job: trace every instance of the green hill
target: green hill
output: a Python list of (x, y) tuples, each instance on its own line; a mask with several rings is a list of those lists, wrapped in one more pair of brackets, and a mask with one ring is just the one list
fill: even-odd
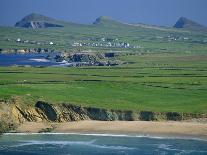
[(126, 26), (126, 24), (123, 24), (123, 23), (113, 19), (110, 17), (104, 16), (100, 16), (102, 17), (97, 18), (93, 24), (97, 26), (105, 26), (109, 27), (122, 26)]
[[(70, 22), (65, 22), (41, 15), (37, 14), (30, 14), (24, 18), (15, 25), (18, 27), (6, 27), (0, 26), (0, 49), (4, 50), (13, 49), (25, 49), (42, 48), (46, 48), (63, 51), (80, 50), (107, 51), (111, 50), (118, 51), (134, 51), (143, 53), (166, 52), (203, 52), (207, 50), (206, 43), (206, 39), (207, 35), (206, 31), (195, 31), (188, 29), (178, 29), (167, 27), (163, 27), (140, 24), (133, 25), (114, 20), (112, 18), (103, 16), (96, 19), (94, 23), (90, 25), (79, 24)], [(101, 38), (105, 38), (106, 40), (110, 40), (111, 44), (129, 43), (130, 47), (129, 48), (125, 48), (106, 46), (93, 46), (99, 44), (107, 44), (107, 41), (103, 42)], [(77, 42), (82, 44), (85, 46), (78, 47), (71, 46)], [(21, 38), (21, 42), (17, 42), (17, 38)], [(53, 45), (49, 45), (50, 41), (54, 43)], [(194, 49), (195, 46), (199, 48)]]
[(179, 18), (178, 20), (174, 26), (174, 28), (180, 28), (192, 30), (198, 30), (202, 31), (203, 30), (207, 30), (207, 28), (206, 27), (202, 25), (197, 23), (197, 22), (191, 20), (184, 17)]
[(21, 20), (15, 24), (15, 27), (33, 28), (40, 28), (57, 27), (62, 27), (64, 26), (64, 22), (59, 21), (55, 19), (48, 17), (38, 14), (34, 13), (32, 13), (26, 16)]
[[(44, 101), (55, 104), (62, 103), (70, 103), (87, 107), (91, 107), (118, 110), (165, 112), (175, 112), (197, 114), (206, 114), (207, 100), (206, 92), (207, 88), (207, 32), (183, 28), (179, 29), (167, 27), (151, 26), (142, 24), (136, 25), (123, 23), (107, 17), (100, 17), (92, 25), (74, 24), (76, 23), (58, 21), (41, 15), (33, 14), (22, 19), (23, 26), (25, 22), (38, 21), (61, 25), (64, 27), (37, 28), (35, 29), (22, 27), (0, 27), (0, 52), (10, 51), (15, 52), (19, 50), (38, 49), (49, 49), (70, 52), (116, 52), (116, 56), (113, 59), (123, 62), (123, 64), (118, 66), (102, 67), (90, 67), (64, 68), (48, 67), (44, 68), (26, 67), (0, 67), (0, 101), (5, 101), (12, 100), (16, 97), (20, 97), (23, 103), (33, 105), (38, 101)], [(114, 46), (114, 44), (127, 44), (127, 47), (120, 46)], [(50, 42), (54, 42), (51, 46)]]

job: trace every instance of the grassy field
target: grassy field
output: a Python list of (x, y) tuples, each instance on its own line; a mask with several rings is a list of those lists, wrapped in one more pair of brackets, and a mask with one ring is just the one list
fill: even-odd
[[(122, 51), (117, 58), (118, 59), (130, 63), (115, 67), (104, 67), (60, 68), (51, 67), (45, 68), (19, 67), (0, 67), (0, 99), (4, 100), (8, 100), (18, 95), (24, 103), (32, 105), (39, 100), (44, 100), (53, 104), (64, 103), (62, 102), (94, 107), (99, 107), (109, 109), (132, 110), (147, 110), (161, 112), (171, 112), (207, 113), (207, 35), (206, 31), (200, 31), (180, 30), (166, 27), (148, 26), (134, 26), (120, 23), (110, 19), (104, 18), (100, 23), (93, 25), (85, 25), (70, 23), (64, 23), (65, 28), (31, 29), (8, 27), (0, 27), (0, 52), (5, 51), (9, 51), (9, 49), (22, 49), (45, 48), (70, 52), (76, 52), (86, 50), (91, 50), (96, 52), (109, 51)], [(74, 42), (86, 43), (91, 42), (98, 43), (102, 37), (114, 39), (118, 39), (118, 42), (126, 42), (133, 46), (139, 46), (139, 48), (130, 48), (92, 47), (71, 47)], [(28, 43), (16, 43), (17, 39), (33, 41)], [(35, 43), (39, 42), (43, 43), (53, 41), (54, 45), (43, 44), (39, 45)]]
[(63, 103), (69, 103), (86, 106), (95, 107), (99, 107), (109, 109), (132, 110), (147, 110), (159, 112), (171, 112), (207, 113), (207, 54), (178, 54), (156, 53), (158, 54), (130, 55), (123, 55), (118, 57), (118, 59), (130, 62), (131, 63), (116, 67), (106, 67), (59, 68), (52, 67), (44, 68), (20, 67), (0, 67), (0, 99), (9, 99), (12, 97), (19, 96), (27, 104), (33, 104), (40, 99), (54, 104)]
[[(86, 43), (97, 43), (101, 41), (93, 41), (93, 39), (102, 38), (102, 37), (115, 39), (117, 38), (119, 42), (126, 42), (130, 44), (131, 48), (127, 49), (129, 51), (134, 51), (155, 53), (159, 52), (196, 53), (204, 53), (207, 49), (207, 35), (206, 31), (202, 33), (202, 32), (191, 31), (187, 30), (180, 30), (167, 27), (160, 27), (152, 26), (148, 28), (144, 26), (133, 26), (120, 23), (113, 20), (105, 20), (100, 23), (96, 25), (85, 25), (69, 23), (65, 24), (65, 27), (61, 28), (35, 29), (18, 28), (10, 27), (4, 27), (0, 26), (0, 49), (24, 49), (41, 48), (45, 48), (63, 51), (92, 50), (99, 51), (127, 50), (121, 48), (101, 47), (90, 47), (86, 46), (82, 47), (74, 47), (71, 45), (75, 42)], [(38, 42), (46, 42), (48, 43), (52, 41), (55, 45), (40, 45), (28, 43), (16, 43), (17, 38), (21, 38), (21, 40), (26, 40)], [(134, 46), (139, 46), (142, 48), (134, 49), (132, 48)]]

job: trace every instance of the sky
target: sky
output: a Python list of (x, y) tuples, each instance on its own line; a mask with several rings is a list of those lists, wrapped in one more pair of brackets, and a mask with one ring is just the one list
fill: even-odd
[(178, 18), (182, 16), (189, 18), (199, 23), (207, 26), (207, 0), (0, 0), (0, 6), (1, 10), (0, 15), (0, 25), (7, 26), (13, 26), (16, 22), (20, 20), (25, 16), (31, 13), (38, 13), (47, 16), (62, 20), (73, 22), (86, 24), (90, 24), (94, 22), (97, 17), (102, 16), (108, 16), (123, 22), (132, 23), (141, 23), (153, 25), (168, 26), (174, 25)]

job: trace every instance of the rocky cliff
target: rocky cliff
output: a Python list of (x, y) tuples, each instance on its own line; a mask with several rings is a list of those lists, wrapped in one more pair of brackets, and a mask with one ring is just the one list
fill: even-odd
[(34, 29), (41, 28), (58, 27), (64, 27), (63, 24), (63, 23), (52, 18), (37, 14), (33, 13), (31, 14), (30, 14), (26, 16), (21, 20), (15, 24), (15, 27), (32, 28)]
[(64, 122), (84, 120), (91, 120), (110, 121), (121, 120), (130, 121), (141, 120), (146, 121), (150, 121), (169, 120), (178, 121), (195, 118), (207, 118), (207, 114), (190, 114), (186, 113), (168, 112), (158, 113), (160, 112), (140, 111), (139, 112), (133, 111), (110, 110), (108, 110), (99, 108), (85, 107), (69, 104), (50, 104), (42, 101), (38, 101), (34, 106), (27, 106), (19, 104), (12, 104), (0, 103), (0, 118), (4, 118), (8, 117), (13, 122), (17, 123), (22, 123), (27, 121), (38, 122), (43, 122), (41, 121), (50, 122)]
[(56, 27), (64, 27), (61, 25), (56, 24), (40, 21), (31, 21), (29, 22), (24, 23), (20, 22), (16, 23), (15, 26), (16, 27), (31, 28), (35, 29), (39, 28), (43, 28)]

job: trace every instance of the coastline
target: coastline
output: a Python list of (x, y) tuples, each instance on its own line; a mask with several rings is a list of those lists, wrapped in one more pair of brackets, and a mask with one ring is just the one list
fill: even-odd
[(72, 134), (108, 136), (119, 136), (148, 137), (152, 137), (175, 138), (183, 138), (194, 139), (207, 140), (207, 123), (191, 122), (187, 122), (165, 121), (161, 122), (139, 121), (76, 121), (78, 122), (56, 123), (46, 123), (40, 122), (42, 123), (32, 122), (26, 122), (22, 124), (17, 128), (13, 134), (36, 134), (43, 130), (48, 128), (52, 129), (51, 132), (47, 132), (47, 134)]

